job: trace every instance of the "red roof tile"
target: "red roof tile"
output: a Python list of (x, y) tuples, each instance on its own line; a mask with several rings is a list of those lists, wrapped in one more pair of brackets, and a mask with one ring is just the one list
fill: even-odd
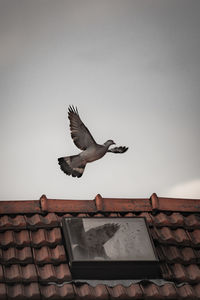
[(0, 249), (0, 260), (2, 264), (7, 264), (24, 263), (32, 263), (33, 261), (32, 252), (30, 247), (25, 247), (21, 249), (14, 248), (12, 247), (13, 248), (4, 249)]
[(71, 275), (68, 264), (62, 264), (62, 263), (56, 266), (55, 266), (51, 264), (46, 264), (42, 266), (37, 266), (37, 269), (39, 281), (46, 282), (61, 282), (70, 281), (71, 279)]
[(147, 300), (148, 299), (161, 299), (163, 298), (160, 292), (160, 290), (159, 286), (156, 285), (152, 283), (153, 284), (144, 285), (143, 288), (144, 294)]
[[(92, 200), (61, 200), (47, 199), (44, 195), (37, 201), (14, 201), (0, 202), (0, 299), (12, 300), (35, 299), (41, 300), (48, 299), (90, 299), (94, 300), (123, 299), (200, 299), (200, 206), (200, 200), (180, 199), (160, 198), (153, 194), (150, 199), (124, 199), (104, 198), (98, 195)], [(82, 284), (73, 282), (67, 261), (61, 229), (62, 216), (71, 217), (75, 216), (80, 217), (130, 217), (141, 216), (145, 217), (150, 227), (150, 231), (154, 241), (156, 250), (159, 258), (163, 282), (155, 281), (139, 281), (126, 287), (121, 283), (112, 287), (105, 283), (92, 286), (88, 283)]]
[(0, 208), (0, 214), (19, 214), (34, 213), (34, 214), (47, 212), (54, 213), (63, 213), (70, 212), (75, 213), (79, 212), (84, 213), (110, 212), (126, 212), (133, 211), (137, 212), (154, 211), (162, 211), (185, 212), (200, 212), (200, 199), (188, 199), (168, 198), (158, 197), (154, 192), (150, 199), (118, 198), (104, 198), (100, 196), (102, 195), (97, 195), (94, 200), (65, 200), (47, 199), (45, 195), (41, 196), (40, 200), (20, 201), (2, 201)]
[(161, 261), (166, 261), (172, 263), (170, 262), (177, 263), (188, 264), (197, 262), (197, 257), (196, 252), (193, 248), (189, 247), (180, 247), (174, 246), (168, 245), (170, 246), (164, 245), (159, 245), (161, 246), (157, 247), (157, 252), (159, 257)]
[(190, 199), (166, 198), (160, 197), (158, 198), (156, 194), (153, 194), (151, 198), (152, 200), (152, 204), (153, 210), (168, 211), (187, 212), (199, 212), (200, 210), (200, 200), (194, 199)]
[(40, 294), (39, 287), (37, 283), (32, 283), (28, 285), (18, 284), (14, 285), (10, 285), (8, 289), (7, 287), (7, 293), (8, 299), (19, 300), (28, 299), (35, 300), (39, 300), (40, 298)]
[(194, 246), (200, 246), (200, 229), (196, 229), (196, 230), (189, 232), (189, 235)]
[(195, 228), (200, 228), (200, 216), (198, 216), (194, 214), (190, 215), (185, 218), (185, 225), (190, 228), (197, 229)]
[(62, 243), (62, 238), (60, 228), (57, 227), (49, 230), (45, 229), (39, 229), (36, 231), (30, 231), (30, 235), (31, 243), (33, 246), (34, 247), (40, 247), (45, 245), (50, 246), (52, 247)]
[(30, 240), (29, 235), (27, 230), (23, 230), (18, 232), (15, 232), (11, 230), (7, 230), (9, 231), (5, 231), (2, 233), (0, 233), (0, 247), (14, 247), (12, 246), (24, 247), (30, 245)]
[(95, 289), (91, 286), (90, 286), (87, 284), (82, 284), (84, 285), (77, 286), (74, 288), (78, 299), (84, 299), (91, 300), (95, 298), (96, 297), (95, 293)]
[(34, 258), (36, 263), (39, 264), (45, 264), (50, 263), (54, 264), (67, 261), (66, 260), (66, 257), (65, 250), (63, 245), (58, 245), (54, 248), (52, 248), (45, 246), (38, 249), (34, 248), (33, 247)]
[(95, 287), (94, 288), (94, 294), (96, 299), (101, 300), (106, 300), (110, 299), (108, 292), (108, 290), (105, 285), (101, 284), (100, 284)]
[(26, 217), (26, 220), (28, 228), (37, 228), (50, 227), (54, 227), (59, 225), (59, 217), (54, 213), (48, 213), (48, 214), (44, 216), (39, 214), (35, 214), (31, 217)]
[(50, 285), (40, 286), (41, 293), (42, 299), (46, 299), (51, 300), (56, 299), (54, 300), (67, 299), (74, 299), (74, 289), (72, 285), (73, 284), (65, 284), (61, 286), (52, 285), (52, 284)]
[(6, 282), (22, 282), (20, 281), (27, 282), (32, 282), (37, 281), (37, 276), (36, 269), (34, 264), (28, 264), (24, 266), (18, 264), (14, 264), (9, 266), (4, 266), (4, 278)]
[[(7, 215), (2, 215), (4, 216), (0, 216), (0, 231), (2, 231), (7, 230), (11, 228), (12, 229), (16, 227), (19, 229), (20, 228), (26, 228), (26, 221), (24, 216), (18, 215), (12, 218)], [(2, 208), (2, 212), (5, 213), (5, 210), (4, 212)], [(13, 202), (12, 200), (11, 202)], [(0, 205), (1, 207), (1, 203)]]
[(144, 212), (145, 211), (151, 211), (152, 209), (149, 199), (126, 199), (120, 198), (122, 199), (106, 198), (102, 198), (102, 207), (103, 207), (102, 211), (116, 212), (120, 212), (120, 211), (124, 212), (129, 211), (136, 211), (134, 212), (140, 211)]
[(127, 294), (129, 298), (134, 299), (142, 299), (143, 297), (143, 292), (139, 284), (131, 284), (127, 289)]
[(184, 285), (178, 288), (177, 287), (178, 296), (182, 298), (180, 299), (199, 299), (199, 295), (197, 295), (194, 289), (188, 284), (184, 284)]
[(4, 283), (0, 283), (0, 299), (3, 300), (7, 300), (7, 296), (6, 285)]
[(125, 299), (129, 298), (127, 294), (126, 288), (123, 285), (119, 284), (111, 288), (109, 287), (107, 288), (109, 292), (111, 299)]
[(41, 211), (40, 205), (40, 201), (38, 200), (33, 200), (29, 201), (2, 201), (1, 203), (0, 210), (0, 214), (12, 214), (13, 212), (17, 214), (28, 213), (36, 213)]
[(164, 299), (176, 299), (177, 297), (176, 287), (171, 283), (167, 283), (169, 284), (166, 284), (160, 287), (160, 292)]
[(187, 231), (181, 228), (175, 229), (170, 229), (170, 227), (160, 227), (162, 228), (152, 229), (156, 232), (154, 234), (154, 238), (155, 240), (159, 240), (159, 242), (166, 244), (177, 244), (185, 246), (187, 246), (191, 244), (190, 237)]

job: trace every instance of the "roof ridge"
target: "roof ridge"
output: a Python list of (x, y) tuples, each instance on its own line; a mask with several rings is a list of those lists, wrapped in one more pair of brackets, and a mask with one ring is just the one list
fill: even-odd
[(162, 211), (195, 212), (200, 212), (200, 199), (169, 198), (165, 197), (158, 197), (154, 192), (150, 198), (104, 198), (99, 194), (92, 200), (88, 200), (50, 199), (45, 196), (47, 195), (42, 195), (39, 200), (34, 200), (0, 201), (0, 214), (28, 214), (37, 213), (42, 214), (51, 212), (60, 213), (87, 213), (110, 212), (143, 212)]

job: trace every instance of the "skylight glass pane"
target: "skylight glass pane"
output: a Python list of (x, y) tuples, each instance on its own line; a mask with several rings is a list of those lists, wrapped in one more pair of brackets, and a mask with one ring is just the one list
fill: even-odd
[(65, 219), (69, 229), (69, 235), (71, 243), (73, 259), (76, 260), (138, 260), (155, 260), (156, 258), (153, 250), (152, 245), (147, 229), (145, 221), (143, 218), (125, 219), (94, 219)]
[(94, 275), (96, 278), (104, 276), (106, 278), (119, 276), (122, 278), (131, 278), (141, 278), (141, 276), (154, 278), (158, 277), (159, 272), (158, 267), (158, 261), (153, 243), (146, 223), (145, 218), (139, 217), (137, 218), (64, 218), (63, 223), (64, 234), (66, 241), (66, 248), (68, 253), (69, 263), (72, 272), (76, 277), (79, 276), (89, 278)]

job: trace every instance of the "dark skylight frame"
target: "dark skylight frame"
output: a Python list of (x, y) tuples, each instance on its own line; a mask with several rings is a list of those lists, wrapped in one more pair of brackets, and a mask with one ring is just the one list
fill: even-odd
[(73, 279), (151, 279), (160, 278), (159, 262), (152, 239), (150, 235), (147, 223), (145, 217), (123, 218), (109, 217), (91, 218), (87, 217), (79, 218), (67, 217), (62, 220), (63, 231), (66, 243), (66, 247), (71, 271)]

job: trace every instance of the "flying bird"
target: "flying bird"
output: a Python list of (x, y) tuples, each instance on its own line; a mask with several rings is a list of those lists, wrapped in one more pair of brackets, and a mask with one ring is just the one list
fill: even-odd
[(108, 152), (115, 153), (123, 153), (127, 151), (129, 147), (122, 146), (109, 149), (110, 146), (115, 144), (113, 140), (107, 140), (103, 145), (97, 144), (93, 137), (88, 129), (81, 120), (80, 115), (79, 117), (78, 109), (73, 106), (69, 106), (68, 111), (68, 117), (70, 122), (70, 126), (71, 136), (75, 145), (82, 151), (77, 155), (75, 155), (58, 158), (58, 162), (62, 171), (66, 174), (75, 177), (81, 177), (84, 171), (85, 167), (87, 163), (92, 162), (101, 158)]

